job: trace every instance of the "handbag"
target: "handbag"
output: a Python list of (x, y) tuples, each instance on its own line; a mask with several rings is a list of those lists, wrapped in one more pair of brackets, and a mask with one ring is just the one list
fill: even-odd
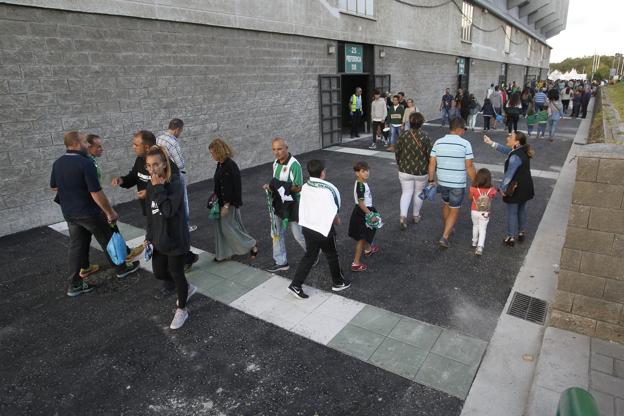
[(504, 119), (502, 115), (503, 114), (498, 114), (494, 109), (495, 119), (497, 123), (501, 123), (505, 120)]
[(209, 210), (209, 219), (213, 219), (215, 220), (220, 218), (220, 205), (218, 201), (218, 197), (216, 193), (214, 191), (210, 196), (207, 202), (207, 207)]
[(518, 182), (514, 180), (512, 180), (509, 184), (505, 192), (503, 192), (503, 197), (509, 198), (510, 197), (514, 194), (518, 186)]

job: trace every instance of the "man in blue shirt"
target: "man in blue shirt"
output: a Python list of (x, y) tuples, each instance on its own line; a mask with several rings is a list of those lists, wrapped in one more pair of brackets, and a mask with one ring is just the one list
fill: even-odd
[(429, 185), (435, 184), (437, 177), (438, 190), (444, 202), (442, 209), (442, 216), (444, 224), (444, 232), (438, 244), (443, 248), (450, 247), (449, 238), (457, 221), (459, 213), (466, 189), (466, 173), (473, 183), (477, 177), (473, 163), (473, 154), (471, 144), (460, 136), (465, 132), (464, 120), (460, 118), (456, 118), (451, 121), (449, 133), (435, 142), (430, 155), (429, 170)]
[[(67, 296), (75, 296), (92, 291), (94, 287), (83, 280), (80, 276), (80, 268), (88, 257), (91, 235), (95, 236), (111, 264), (114, 264), (106, 252), (106, 247), (113, 233), (111, 226), (117, 219), (118, 215), (111, 205), (101, 188), (96, 168), (87, 155), (88, 144), (85, 135), (77, 131), (73, 131), (64, 134), (64, 142), (67, 152), (53, 163), (50, 184), (51, 188), (56, 191), (63, 215), (67, 222), (70, 238), (68, 259), (71, 283), (67, 292)], [(139, 267), (139, 261), (129, 264), (124, 263), (119, 266), (115, 266), (117, 277), (122, 278), (136, 271)]]

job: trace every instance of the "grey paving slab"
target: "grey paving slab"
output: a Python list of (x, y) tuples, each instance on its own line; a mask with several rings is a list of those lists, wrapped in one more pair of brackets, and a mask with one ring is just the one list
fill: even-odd
[(624, 345), (614, 342), (604, 340), (591, 337), (591, 348), (592, 352), (596, 352), (600, 354), (619, 359), (620, 360), (624, 360)]
[(414, 379), (416, 381), (448, 393), (459, 398), (464, 399), (469, 391), (476, 369), (451, 359), (438, 355), (434, 353), (430, 353), (425, 360)]
[(620, 378), (624, 378), (624, 361), (616, 359), (614, 363), (614, 374), (615, 376)]
[(210, 289), (218, 284), (223, 284), (227, 281), (220, 277), (204, 271), (196, 269), (186, 273), (187, 280), (191, 283), (197, 287), (199, 292), (207, 296), (210, 296)]
[(245, 267), (244, 269), (237, 273), (230, 275), (228, 279), (236, 282), (242, 285), (250, 288), (254, 288), (263, 283), (269, 280), (273, 275), (263, 270), (251, 267)]
[(377, 348), (381, 345), (385, 338), (384, 336), (369, 330), (348, 324), (327, 344), (329, 346), (347, 354), (366, 361), (371, 357)]
[(202, 293), (214, 299), (223, 303), (228, 304), (239, 298), (250, 290), (249, 288), (232, 281), (226, 280), (223, 281), (211, 286)]
[(624, 399), (624, 379), (619, 378), (593, 370), (591, 372), (591, 381), (590, 385), (593, 389), (618, 397)]
[(130, 224), (126, 223), (118, 222), (117, 224), (120, 232), (126, 241), (145, 235), (144, 229), (136, 227)]
[(400, 315), (373, 306), (367, 305), (350, 321), (350, 324), (369, 330), (382, 335), (387, 336), (401, 319)]
[(442, 328), (424, 323), (420, 321), (405, 317), (403, 317), (389, 334), (389, 337), (422, 349), (428, 350), (432, 348), (439, 336), (442, 332)]
[(424, 361), (427, 355), (428, 351), (387, 337), (370, 358), (369, 362), (379, 367), (407, 378), (413, 379), (416, 375), (418, 370)]
[(601, 416), (615, 416), (615, 397), (605, 393), (598, 391), (594, 389), (589, 389), (590, 392), (594, 398), (598, 407)]
[(614, 360), (612, 357), (608, 357), (597, 353), (592, 353), (590, 364), (592, 370), (602, 371), (601, 372), (609, 374), (613, 374), (614, 370)]
[(624, 416), (624, 399), (616, 398), (615, 399), (615, 416)]
[(245, 265), (236, 261), (225, 261), (223, 262), (212, 262), (208, 269), (209, 272), (225, 278), (229, 278), (250, 266)]
[(478, 339), (465, 336), (449, 330), (444, 330), (440, 335), (432, 349), (434, 353), (460, 362), (466, 365), (471, 366), (478, 365), (487, 346), (486, 342)]

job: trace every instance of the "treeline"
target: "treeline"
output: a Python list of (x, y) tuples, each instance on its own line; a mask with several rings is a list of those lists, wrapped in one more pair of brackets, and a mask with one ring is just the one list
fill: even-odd
[[(550, 71), (558, 70), (563, 73), (567, 72), (575, 68), (578, 73), (586, 73), (590, 78), (592, 68), (593, 56), (584, 56), (586, 57), (568, 58), (558, 63), (550, 63)], [(614, 56), (610, 56), (602, 55), (600, 59), (600, 64), (594, 79), (608, 79), (610, 72), (610, 68), (614, 67)]]

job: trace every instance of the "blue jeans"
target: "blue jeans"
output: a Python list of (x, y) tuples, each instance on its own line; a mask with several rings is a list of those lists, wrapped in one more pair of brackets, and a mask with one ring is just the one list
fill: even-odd
[(398, 137), (400, 134), (400, 126), (398, 126), (390, 125), (390, 130), (391, 134), (390, 143), (391, 145), (395, 145), (397, 143)]
[(450, 115), (450, 109), (446, 108), (443, 108), (442, 111), (442, 126), (443, 126), (447, 123), (451, 124), (450, 123), (451, 116)]
[(465, 194), (466, 188), (452, 188), (440, 185), (438, 185), (438, 191), (441, 195), (443, 201), (448, 204), (449, 208), (457, 209), (460, 208)]
[(553, 135), (554, 136), (557, 126), (559, 122), (559, 119), (557, 119), (549, 118), (548, 122), (549, 128), (549, 139), (552, 139)]
[(547, 124), (539, 123), (537, 129), (537, 137), (539, 137), (541, 135), (543, 137), (545, 133), (546, 125)]
[(516, 238), (519, 232), (526, 232), (527, 226), (527, 213), (526, 202), (522, 203), (507, 203), (508, 219), (507, 232), (507, 236)]
[[(284, 265), (288, 263), (287, 258), (285, 239), (286, 230), (282, 226), (282, 219), (276, 215), (273, 220), (277, 223), (275, 228), (279, 230), (279, 239), (273, 239), (273, 258), (276, 264), (280, 265)], [(289, 225), (294, 238), (304, 251), (306, 250), (306, 246), (305, 239), (302, 232), (302, 227), (296, 222), (289, 221)]]

